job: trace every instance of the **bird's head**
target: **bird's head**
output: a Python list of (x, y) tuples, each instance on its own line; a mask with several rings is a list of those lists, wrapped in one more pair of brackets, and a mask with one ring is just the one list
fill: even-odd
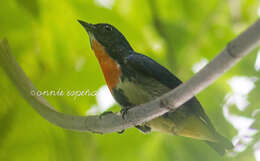
[(113, 26), (109, 24), (104, 23), (92, 24), (79, 20), (77, 21), (84, 27), (88, 34), (90, 38), (91, 47), (93, 48), (93, 42), (96, 41), (104, 47), (108, 54), (110, 54), (111, 57), (120, 57), (125, 56), (124, 53), (129, 53), (126, 51), (130, 51), (134, 50), (132, 48), (122, 33)]

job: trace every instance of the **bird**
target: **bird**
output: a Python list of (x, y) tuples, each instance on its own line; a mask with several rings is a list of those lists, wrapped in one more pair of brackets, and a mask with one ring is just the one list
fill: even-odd
[[(122, 33), (117, 28), (110, 24), (104, 23), (91, 24), (81, 20), (77, 20), (84, 28), (88, 34), (90, 41), (90, 45), (99, 63), (107, 85), (113, 97), (122, 109), (121, 111), (127, 112), (127, 110), (135, 106), (151, 101), (175, 88), (183, 82), (173, 74), (166, 68), (147, 56), (135, 51)], [(224, 155), (229, 150), (233, 148), (233, 144), (225, 137), (219, 134), (216, 130), (197, 99), (193, 97), (176, 110), (167, 112), (166, 114), (140, 125), (134, 126), (144, 133), (150, 133), (151, 131), (155, 131), (197, 139), (204, 141), (220, 155)]]

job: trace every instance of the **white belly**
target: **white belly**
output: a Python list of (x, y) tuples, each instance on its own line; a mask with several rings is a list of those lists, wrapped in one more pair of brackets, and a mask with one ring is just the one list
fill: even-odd
[[(150, 101), (165, 93), (170, 90), (170, 89), (159, 83), (158, 81), (152, 79), (141, 85), (126, 80), (122, 83), (117, 84), (117, 88), (119, 88), (123, 90), (125, 95), (131, 103), (137, 105), (145, 103)], [(151, 86), (152, 85), (154, 86)]]

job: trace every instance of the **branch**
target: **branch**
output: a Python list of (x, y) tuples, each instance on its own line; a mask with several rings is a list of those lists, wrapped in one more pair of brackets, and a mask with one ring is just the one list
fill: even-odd
[(0, 43), (0, 64), (10, 79), (17, 88), (26, 101), (43, 117), (52, 123), (63, 128), (72, 130), (96, 132), (97, 133), (107, 133), (119, 131), (151, 120), (162, 115), (171, 110), (176, 110), (181, 105), (212, 83), (222, 74), (229, 69), (243, 57), (252, 51), (260, 42), (260, 18), (257, 22), (250, 27), (244, 32), (231, 42), (227, 46), (217, 57), (199, 72), (190, 79), (190, 80), (171, 91), (153, 101), (131, 108), (123, 120), (121, 115), (117, 114), (111, 114), (105, 115), (100, 118), (97, 116), (74, 116), (65, 114), (55, 111), (49, 103), (42, 97), (38, 96), (34, 96), (30, 94), (32, 90), (36, 90), (21, 68), (16, 61), (10, 50), (7, 40), (3, 39)]

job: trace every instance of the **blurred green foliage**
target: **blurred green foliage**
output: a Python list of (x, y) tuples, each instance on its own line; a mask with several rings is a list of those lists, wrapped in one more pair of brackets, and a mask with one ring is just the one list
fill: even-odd
[[(213, 0), (209, 1), (187, 0), (131, 0), (127, 1), (113, 0), (103, 0), (107, 2), (111, 2), (110, 6), (101, 6), (101, 0), (58, 0), (54, 1), (38, 0), (2, 0), (0, 7), (0, 38), (7, 37), (16, 58), (28, 76), (39, 90), (98, 90), (105, 82), (97, 61), (90, 47), (88, 37), (84, 30), (76, 20), (81, 19), (91, 23), (107, 22), (114, 25), (126, 36), (135, 50), (151, 57), (169, 69), (184, 81), (188, 80), (193, 75), (192, 66), (203, 58), (212, 59), (224, 48), (227, 43), (257, 19), (257, 10), (260, 5), (258, 0), (233, 0), (225, 1)], [(103, 135), (75, 132), (62, 129), (51, 124), (35, 112), (21, 97), (6, 76), (4, 72), (0, 69), (0, 161), (115, 161), (196, 161), (217, 161), (224, 160), (251, 161), (255, 160), (253, 153), (253, 144), (244, 151), (232, 157), (228, 156), (220, 157), (204, 143), (196, 140), (157, 133), (145, 135), (134, 128), (129, 129), (120, 135), (116, 133)], [(216, 82), (199, 94), (198, 97), (218, 131), (231, 139), (238, 132), (225, 119), (222, 112), (222, 107), (226, 93), (231, 91), (226, 81), (235, 75), (259, 77), (260, 73), (255, 71), (254, 66), (256, 54), (252, 54), (244, 59)], [(84, 115), (89, 108), (96, 103), (96, 98), (92, 96), (78, 97), (75, 101), (73, 97), (54, 97), (45, 97), (57, 110), (71, 114)], [(259, 92), (260, 84), (258, 80), (255, 89), (249, 94), (250, 106), (244, 111), (233, 110), (243, 116), (250, 116), (255, 109), (259, 108)], [(118, 110), (118, 106), (113, 108)]]

